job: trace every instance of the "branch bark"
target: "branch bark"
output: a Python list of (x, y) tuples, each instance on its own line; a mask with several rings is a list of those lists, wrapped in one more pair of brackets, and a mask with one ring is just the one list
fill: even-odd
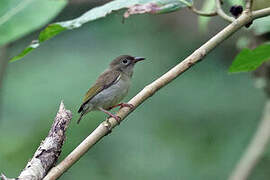
[(41, 144), (36, 151), (33, 157), (27, 164), (25, 168), (20, 174), (18, 178), (9, 179), (4, 175), (2, 173), (1, 178), (3, 180), (41, 180), (47, 173), (56, 163), (61, 152), (61, 149), (65, 139), (65, 133), (68, 126), (72, 117), (72, 115), (70, 111), (65, 109), (63, 102), (61, 102), (58, 113), (57, 114), (55, 118), (51, 128), (45, 140), (41, 142)]
[[(159, 78), (147, 86), (127, 103), (134, 105), (134, 109), (123, 108), (118, 111), (116, 115), (122, 118), (122, 120), (127, 117), (129, 113), (130, 113), (142, 103), (149, 98), (156, 92), (160, 89), (165, 86), (198, 62), (203, 59), (203, 57), (234, 33), (251, 21), (259, 17), (266, 16), (270, 14), (270, 8), (263, 13), (257, 13), (253, 15), (252, 13), (244, 11), (240, 17), (235, 20), (230, 24), (195, 51), (188, 57), (169, 71)], [(113, 118), (110, 118), (99, 125), (85, 140), (70, 153), (67, 157), (50, 171), (44, 179), (45, 180), (54, 180), (59, 177), (77, 161), (95, 144), (106, 135), (110, 132), (110, 130), (118, 125), (117, 121)]]

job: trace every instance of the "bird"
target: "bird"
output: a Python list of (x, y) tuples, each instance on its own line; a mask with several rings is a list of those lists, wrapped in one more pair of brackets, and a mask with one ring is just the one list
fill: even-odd
[(133, 75), (133, 70), (136, 63), (146, 59), (142, 57), (135, 57), (128, 55), (122, 55), (117, 57), (111, 62), (109, 66), (97, 79), (94, 85), (88, 90), (83, 99), (83, 101), (78, 111), (80, 115), (79, 119), (77, 120), (77, 124), (79, 124), (83, 116), (89, 112), (94, 111), (101, 111), (112, 117), (116, 119), (119, 124), (120, 122), (121, 118), (108, 111), (119, 106), (120, 108), (124, 107), (135, 108), (132, 104), (123, 103), (119, 103), (127, 94), (129, 90), (131, 84), (131, 80)]

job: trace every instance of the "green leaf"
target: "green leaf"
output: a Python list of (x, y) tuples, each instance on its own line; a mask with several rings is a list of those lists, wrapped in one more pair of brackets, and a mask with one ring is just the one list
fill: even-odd
[(50, 25), (42, 31), (41, 32), (39, 36), (39, 41), (40, 43), (45, 41), (51, 38), (65, 30), (67, 29), (58, 24), (52, 24)]
[(65, 0), (0, 0), (0, 35), (1, 33), (0, 40), (0, 46), (15, 40), (37, 29), (49, 21), (59, 13), (67, 3)]
[(18, 55), (14, 57), (9, 61), (12, 62), (13, 62), (18, 60), (25, 56), (25, 55), (29, 53), (33, 50), (39, 46), (39, 42), (34, 40), (30, 45), (26, 48)]
[(236, 72), (245, 72), (252, 71), (256, 69), (264, 62), (270, 60), (270, 44), (266, 44), (259, 46), (252, 50), (248, 49), (244, 49), (237, 55), (229, 69), (229, 72), (233, 73)]
[[(105, 17), (112, 12), (117, 11), (123, 9), (128, 9), (125, 14), (129, 12), (128, 16), (132, 14), (139, 14), (148, 13), (155, 14), (166, 13), (178, 10), (178, 9), (193, 5), (192, 4), (192, 0), (116, 0), (108, 3), (102, 6), (94, 8), (88, 11), (79, 17), (72, 20), (62, 22), (54, 23), (45, 28), (40, 34), (38, 38), (38, 42), (36, 44), (34, 49), (32, 45), (32, 44), (25, 49), (17, 56), (11, 59), (13, 61), (18, 60), (23, 57), (37, 47), (43, 42), (55, 36), (64, 31), (81, 27), (83, 24)], [(141, 7), (141, 12), (136, 11), (130, 12), (134, 7)], [(52, 1), (62, 1), (60, 0), (49, 0)], [(123, 17), (127, 18), (126, 16)]]

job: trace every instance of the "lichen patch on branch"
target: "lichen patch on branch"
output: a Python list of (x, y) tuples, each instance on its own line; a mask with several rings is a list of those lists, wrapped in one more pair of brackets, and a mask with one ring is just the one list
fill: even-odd
[(47, 136), (44, 141), (42, 141), (40, 145), (36, 151), (33, 157), (27, 164), (23, 171), (20, 174), (18, 178), (12, 179), (7, 178), (2, 174), (1, 178), (3, 179), (1, 180), (17, 180), (15, 179), (24, 180), (40, 180), (44, 178), (44, 177), (47, 173), (56, 163), (61, 152), (61, 149), (65, 139), (65, 133), (68, 126), (72, 117), (72, 113), (68, 110), (65, 109), (63, 102), (61, 102), (59, 110), (55, 118), (51, 128)]
[(137, 4), (128, 8), (128, 10), (123, 14), (124, 18), (128, 18), (131, 15), (138, 14), (151, 13), (153, 14), (159, 11), (160, 9), (157, 4), (153, 3), (149, 2), (151, 3), (143, 4)]

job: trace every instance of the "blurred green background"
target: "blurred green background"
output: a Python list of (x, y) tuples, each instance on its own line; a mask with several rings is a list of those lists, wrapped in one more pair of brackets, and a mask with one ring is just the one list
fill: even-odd
[[(157, 93), (138, 108), (117, 128), (108, 136), (96, 145), (59, 179), (67, 180), (80, 179), (110, 180), (123, 179), (134, 180), (141, 179), (172, 180), (179, 179), (192, 180), (205, 179), (209, 180), (226, 179), (239, 159), (254, 133), (261, 116), (265, 98), (262, 90), (254, 88), (254, 79), (248, 73), (228, 75), (227, 70), (237, 52), (235, 45), (235, 37), (244, 32), (241, 31), (213, 51), (200, 63), (196, 65)], [(122, 23), (122, 12), (111, 15), (106, 18), (87, 24), (78, 29), (66, 32), (50, 40), (22, 60), (8, 64), (1, 91), (0, 134), (0, 171), (11, 177), (16, 177), (32, 156), (42, 139), (46, 136), (58, 109), (60, 101), (64, 100), (65, 106), (73, 112), (73, 118), (67, 133), (67, 138), (63, 148), (60, 160), (73, 150), (106, 116), (101, 112), (88, 113), (79, 125), (75, 124), (78, 117), (76, 112), (84, 94), (98, 76), (108, 65), (110, 61), (118, 55), (127, 54), (146, 57), (148, 61), (138, 64), (135, 70), (131, 91), (125, 101), (127, 101), (144, 87), (176, 65), (224, 26), (224, 21), (217, 18), (209, 25), (208, 33), (202, 34), (198, 29), (197, 16), (186, 10), (164, 15), (147, 15), (133, 16)], [(86, 3), (70, 4), (54, 21), (61, 21), (76, 17), (96, 4)], [(250, 179), (262, 180), (270, 178), (270, 152), (266, 152), (262, 160), (252, 173)], [(7, 50), (10, 57), (17, 54), (37, 36), (39, 32), (35, 32), (11, 44)]]

